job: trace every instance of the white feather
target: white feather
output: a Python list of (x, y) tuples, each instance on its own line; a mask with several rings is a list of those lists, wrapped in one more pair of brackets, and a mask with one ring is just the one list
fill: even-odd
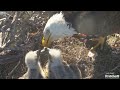
[(38, 62), (37, 61), (37, 51), (30, 51), (26, 54), (25, 58), (25, 62), (28, 68), (33, 69), (38, 67), (36, 66)]
[(61, 66), (62, 64), (62, 62), (61, 51), (56, 49), (50, 49), (49, 52), (52, 57), (52, 62), (51, 67), (57, 66)]
[(48, 37), (46, 32), (48, 31), (46, 30), (50, 30), (51, 36), (50, 40), (51, 38), (51, 41), (56, 40), (59, 38), (64, 38), (66, 36), (72, 36), (72, 35), (77, 33), (74, 28), (73, 28), (69, 26), (68, 27), (68, 22), (66, 22), (64, 16), (62, 12), (61, 12), (59, 13), (58, 13), (54, 15), (50, 18), (46, 24), (43, 32), (44, 36), (44, 37)]
[[(41, 75), (41, 78), (46, 78), (46, 77), (43, 71), (40, 63), (37, 59), (37, 54), (38, 50), (34, 51), (30, 51), (26, 54), (25, 59), (25, 63), (28, 69), (27, 74), (28, 75), (32, 75), (33, 78), (39, 78), (38, 76)], [(32, 71), (34, 68), (34, 73), (32, 73)], [(36, 73), (36, 77), (35, 76)]]

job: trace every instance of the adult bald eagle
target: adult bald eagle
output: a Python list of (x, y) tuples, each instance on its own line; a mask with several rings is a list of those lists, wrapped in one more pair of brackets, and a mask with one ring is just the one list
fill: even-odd
[(59, 13), (58, 13), (54, 15), (50, 18), (46, 24), (46, 25), (43, 32), (43, 37), (44, 35), (42, 42), (43, 46), (44, 46), (48, 47), (51, 43), (53, 41), (59, 39), (57, 38), (62, 38), (66, 36), (72, 36), (73, 34), (77, 34), (77, 33), (74, 28), (73, 28), (68, 25), (69, 23), (65, 21), (65, 20), (64, 16), (62, 12), (61, 12)]
[[(73, 21), (72, 19), (72, 22), (67, 22), (66, 20), (66, 16), (61, 12), (54, 15), (50, 18), (46, 24), (45, 28), (44, 29), (43, 34), (42, 45), (48, 47), (50, 46), (51, 42), (58, 39), (59, 38), (64, 38), (66, 36), (72, 36), (78, 33), (82, 33), (86, 35), (86, 36), (93, 35), (98, 35), (98, 41), (97, 45), (92, 48), (93, 49), (94, 49), (100, 45), (102, 46), (105, 40), (105, 36), (115, 33), (119, 33), (120, 31), (120, 11), (82, 11), (78, 11), (76, 16), (72, 17)], [(68, 21), (70, 18), (71, 20), (71, 17), (69, 16), (67, 16)]]

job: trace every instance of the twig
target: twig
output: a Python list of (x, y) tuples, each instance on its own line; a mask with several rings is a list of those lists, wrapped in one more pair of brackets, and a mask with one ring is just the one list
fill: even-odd
[(117, 66), (111, 70), (109, 71), (113, 71), (119, 68), (120, 66), (119, 64), (118, 66)]
[(17, 15), (17, 12), (15, 12), (15, 14), (11, 23), (12, 25), (16, 19)]
[(8, 73), (8, 77), (9, 76), (13, 73), (20, 63), (20, 60), (15, 67), (14, 67), (10, 73)]
[(91, 79), (92, 77), (92, 75), (84, 78), (81, 79)]
[[(119, 68), (120, 67), (120, 63), (119, 65), (109, 71), (110, 72), (115, 70)], [(108, 72), (105, 72), (97, 76), (97, 78), (107, 73)]]
[[(11, 63), (16, 61), (20, 61), (17, 59), (23, 57), (23, 54), (18, 54), (20, 55), (13, 55), (8, 57), (7, 55), (7, 57), (5, 56), (0, 57), (0, 64), (5, 64), (8, 63), (6, 64)], [(5, 58), (4, 59), (4, 57), (5, 57)]]
[(6, 20), (6, 18), (2, 18), (1, 20), (0, 18), (0, 21)]

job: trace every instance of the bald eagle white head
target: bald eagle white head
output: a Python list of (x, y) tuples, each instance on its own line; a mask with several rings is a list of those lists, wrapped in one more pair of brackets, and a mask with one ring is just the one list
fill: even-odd
[(60, 38), (64, 38), (66, 36), (72, 36), (72, 35), (77, 33), (74, 28), (71, 27), (67, 21), (66, 23), (64, 16), (62, 12), (61, 12), (59, 13), (58, 13), (52, 16), (47, 22), (44, 29), (43, 34), (42, 45), (46, 47), (48, 47), (51, 43), (51, 42)]

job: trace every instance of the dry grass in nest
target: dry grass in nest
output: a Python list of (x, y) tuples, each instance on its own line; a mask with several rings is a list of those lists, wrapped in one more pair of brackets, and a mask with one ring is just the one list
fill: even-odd
[(88, 53), (89, 51), (81, 41), (80, 43), (80, 40), (73, 37), (67, 37), (65, 38), (63, 39), (65, 40), (60, 40), (60, 39), (56, 41), (55, 40), (52, 44), (52, 48), (60, 49), (62, 52), (62, 56), (64, 61), (65, 61), (70, 65), (77, 65), (81, 71), (82, 72), (82, 76), (83, 78), (91, 76), (93, 72), (93, 64), (94, 60), (93, 62), (89, 56), (88, 58)]
[[(104, 77), (107, 71), (108, 72), (112, 72), (116, 74), (120, 74), (119, 68), (120, 64), (119, 66), (120, 60), (120, 38), (118, 33), (116, 37), (116, 34), (115, 34), (113, 35), (108, 36), (105, 46), (104, 45), (104, 50), (97, 50), (97, 52), (98, 56), (92, 60), (91, 59), (91, 58), (87, 56), (88, 54), (89, 49), (79, 40), (73, 37), (67, 37), (63, 40), (60, 39), (53, 42), (52, 44), (52, 48), (56, 48), (61, 50), (62, 52), (63, 60), (67, 62), (68, 64), (72, 64), (76, 65), (77, 64), (82, 73), (83, 78), (99, 78), (97, 79), (102, 78), (102, 79), (106, 78)], [(91, 41), (90, 43), (92, 43)], [(113, 41), (115, 42), (112, 42)]]

